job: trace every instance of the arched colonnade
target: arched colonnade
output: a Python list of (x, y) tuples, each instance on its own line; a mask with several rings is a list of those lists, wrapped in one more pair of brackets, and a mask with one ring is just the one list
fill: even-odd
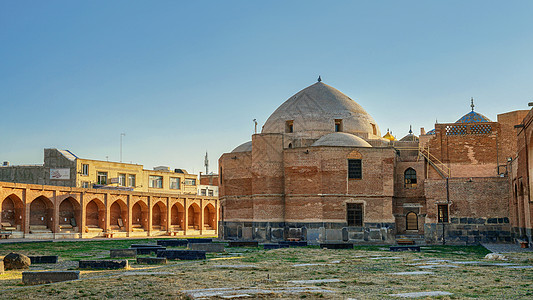
[(213, 236), (218, 234), (218, 217), (219, 203), (217, 198), (192, 195), (175, 196), (147, 195), (147, 193), (117, 192), (89, 193), (84, 191), (76, 192), (54, 190), (62, 187), (51, 187), (53, 190), (7, 189), (0, 184), (0, 221), (3, 230), (9, 229), (14, 237), (49, 238), (71, 238), (75, 237), (86, 238), (102, 236), (115, 237), (174, 235), (198, 236), (205, 235)]

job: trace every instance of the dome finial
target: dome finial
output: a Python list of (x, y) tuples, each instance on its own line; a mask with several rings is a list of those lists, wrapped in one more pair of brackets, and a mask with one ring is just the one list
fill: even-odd
[(472, 96), (471, 98), (471, 106), (473, 112), (474, 110), (474, 100)]
[(320, 74), (317, 80), (319, 81), (317, 82), (320, 82), (322, 81)]
[(410, 124), (409, 134), (412, 134), (412, 127)]

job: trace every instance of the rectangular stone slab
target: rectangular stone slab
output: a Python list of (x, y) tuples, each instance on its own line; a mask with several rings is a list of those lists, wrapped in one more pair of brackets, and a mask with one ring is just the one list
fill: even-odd
[(159, 250), (157, 253), (157, 257), (164, 257), (168, 259), (192, 260), (206, 259), (206, 251), (196, 250)]
[(188, 241), (184, 239), (166, 239), (164, 240), (157, 240), (157, 245), (167, 247), (177, 247), (186, 246), (188, 245)]
[(190, 250), (202, 250), (208, 252), (208, 253), (223, 252), (225, 251), (225, 245), (221, 243), (200, 243), (194, 244), (194, 243), (189, 245)]
[(258, 241), (246, 241), (243, 240), (239, 241), (229, 241), (229, 247), (258, 247)]
[(187, 240), (189, 244), (196, 243), (212, 243), (212, 239), (210, 238), (191, 238), (187, 239)]
[(160, 247), (160, 245), (154, 244), (132, 244), (131, 243), (130, 248), (145, 248), (156, 247)]
[(132, 248), (134, 249), (111, 249), (110, 252), (110, 257), (113, 258), (135, 257), (137, 256), (138, 249), (136, 248)]
[(414, 251), (419, 252), (421, 251), (420, 246), (391, 246), (390, 245), (389, 250), (393, 252), (410, 251)]
[(142, 255), (148, 255), (152, 253), (156, 254), (158, 250), (166, 250), (166, 247), (159, 246), (155, 246), (153, 247), (144, 247), (136, 248), (137, 252), (137, 254)]
[(41, 271), (37, 272), (31, 271), (22, 272), (22, 282), (26, 285), (33, 285), (50, 283), (57, 282), (73, 280), (79, 279), (80, 271)]
[(335, 249), (353, 249), (353, 244), (351, 243), (320, 243), (320, 248)]
[(137, 260), (137, 264), (167, 264), (167, 259), (164, 257), (138, 257)]
[(58, 259), (58, 256), (28, 256), (30, 259), (32, 264), (42, 264), (57, 263)]
[(80, 261), (79, 262), (79, 267), (77, 268), (84, 269), (123, 269), (128, 267), (128, 261), (126, 260), (90, 260), (82, 261), (84, 260)]

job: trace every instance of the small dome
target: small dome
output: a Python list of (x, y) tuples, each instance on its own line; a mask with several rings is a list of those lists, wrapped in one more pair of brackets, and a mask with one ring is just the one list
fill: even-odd
[(351, 134), (345, 133), (338, 132), (334, 133), (331, 133), (323, 136), (310, 146), (330, 146), (351, 147), (372, 147), (368, 142), (357, 136)]
[(234, 149), (233, 149), (232, 153), (241, 152), (247, 152), (252, 151), (252, 141), (248, 141), (240, 145)]
[(436, 133), (435, 129), (433, 129), (427, 132), (426, 131), (426, 135), (435, 135)]
[(493, 122), (485, 116), (481, 114), (474, 111), (474, 106), (475, 108), (473, 96), (471, 99), (471, 112), (470, 112), (466, 114), (454, 123), (470, 123), (489, 122)]
[(287, 122), (293, 122), (294, 126), (294, 132), (308, 137), (317, 139), (324, 135), (335, 131), (336, 120), (338, 120), (342, 129), (340, 131), (360, 136), (366, 139), (381, 139), (381, 135), (376, 122), (363, 108), (363, 107), (341, 92), (334, 88), (321, 82), (317, 82), (295, 94), (277, 108), (267, 120), (263, 126), (262, 133), (283, 133), (287, 132)]
[(454, 123), (470, 123), (489, 122), (493, 122), (485, 116), (481, 114), (474, 111), (472, 111), (466, 114)]
[(411, 133), (410, 133), (399, 140), (403, 142), (408, 141), (418, 141), (419, 139), (418, 137)]
[(384, 138), (390, 141), (395, 141), (396, 139), (389, 131), (388, 129), (387, 132), (383, 137)]

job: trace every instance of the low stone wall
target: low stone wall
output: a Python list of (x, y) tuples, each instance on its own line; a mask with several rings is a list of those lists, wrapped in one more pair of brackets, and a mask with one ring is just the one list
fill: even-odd
[(452, 217), (449, 223), (426, 223), (424, 228), (425, 234), (425, 239), (427, 243), (443, 243), (443, 229), (445, 233), (444, 238), (446, 244), (469, 245), (475, 245), (481, 243), (491, 243), (512, 242), (512, 238), (511, 227), (509, 223), (509, 218), (505, 217), (499, 218), (481, 218), (459, 217)]
[(394, 244), (396, 227), (395, 223), (364, 223), (364, 226), (354, 227), (349, 227), (344, 223), (323, 222), (311, 223), (271, 222), (221, 222), (225, 239), (238, 239), (279, 242), (291, 238), (307, 241), (310, 244), (317, 244), (321, 242), (332, 241), (338, 241), (351, 242), (363, 244)]
[(132, 257), (136, 257), (138, 249), (134, 248), (132, 249), (111, 249), (110, 252), (110, 257), (113, 258), (119, 258)]
[(128, 267), (128, 261), (126, 260), (89, 260), (87, 261), (79, 261), (79, 269), (123, 269)]
[(27, 256), (29, 257), (32, 264), (53, 264), (57, 263), (58, 259), (58, 256)]
[(47, 283), (59, 282), (79, 279), (80, 271), (40, 271), (36, 272), (32, 271), (26, 271), (22, 273), (22, 280), (23, 284), (28, 285), (46, 284)]
[(194, 244), (194, 243), (189, 245), (190, 250), (200, 250), (208, 252), (208, 253), (223, 252), (225, 251), (225, 245), (222, 243), (198, 243)]

